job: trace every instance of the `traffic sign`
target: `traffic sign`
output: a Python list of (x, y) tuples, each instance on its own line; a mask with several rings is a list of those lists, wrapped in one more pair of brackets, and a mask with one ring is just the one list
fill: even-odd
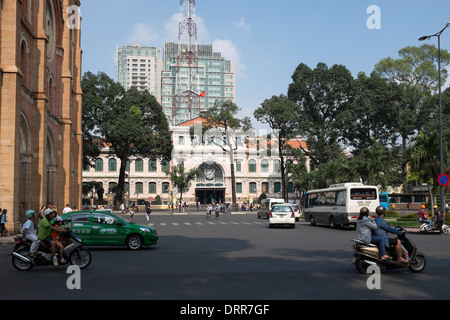
[(438, 179), (438, 183), (443, 187), (447, 186), (449, 184), (450, 180), (448, 175), (446, 174), (443, 174), (439, 175)]

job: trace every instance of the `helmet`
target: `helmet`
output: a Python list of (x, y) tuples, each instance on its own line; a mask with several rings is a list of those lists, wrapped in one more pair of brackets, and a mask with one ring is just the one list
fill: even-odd
[(378, 206), (376, 209), (377, 216), (378, 215), (380, 215), (386, 212), (386, 208), (382, 206)]
[(424, 209), (426, 208), (425, 205), (421, 205), (421, 208)]
[(64, 220), (59, 216), (58, 216), (54, 219), (54, 223), (62, 223)]
[(360, 213), (366, 214), (370, 213), (370, 211), (367, 207), (363, 207), (360, 209)]
[(56, 212), (52, 209), (46, 209), (44, 212), (45, 217), (46, 217), (50, 214)]
[(34, 216), (35, 212), (35, 210), (28, 210), (25, 214), (27, 218), (32, 218)]

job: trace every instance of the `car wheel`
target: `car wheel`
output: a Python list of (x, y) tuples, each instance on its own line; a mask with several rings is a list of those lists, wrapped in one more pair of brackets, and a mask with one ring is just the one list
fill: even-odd
[(128, 249), (133, 250), (138, 250), (142, 248), (143, 244), (143, 240), (141, 236), (137, 235), (131, 235), (127, 237), (126, 241), (126, 245)]

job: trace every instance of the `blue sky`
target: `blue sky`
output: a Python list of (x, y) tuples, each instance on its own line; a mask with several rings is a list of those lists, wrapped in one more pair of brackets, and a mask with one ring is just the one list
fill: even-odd
[[(341, 64), (347, 67), (355, 77), (360, 70), (369, 74), (377, 62), (389, 56), (396, 58), (398, 50), (406, 46), (418, 46), (423, 43), (417, 40), (420, 36), (439, 32), (450, 19), (450, 0), (382, 0), (280, 0), (276, 1), (260, 0), (230, 0), (226, 1), (208, 0), (196, 0), (199, 43), (214, 43), (216, 51), (221, 51), (226, 58), (235, 62), (237, 67), (236, 103), (242, 110), (240, 116), (253, 116), (253, 110), (259, 107), (261, 102), (273, 95), (286, 94), (292, 73), (301, 62), (313, 68), (321, 61), (328, 65)], [(82, 22), (83, 73), (89, 71), (96, 73), (102, 70), (115, 80), (115, 58), (116, 46), (139, 44), (163, 49), (163, 42), (176, 42), (180, 0), (84, 0), (80, 9)], [(368, 8), (375, 4), (380, 10), (380, 29), (369, 29), (366, 24), (374, 12), (367, 13)], [(450, 51), (450, 28), (441, 36), (441, 47)], [(437, 37), (425, 42), (437, 45)]]

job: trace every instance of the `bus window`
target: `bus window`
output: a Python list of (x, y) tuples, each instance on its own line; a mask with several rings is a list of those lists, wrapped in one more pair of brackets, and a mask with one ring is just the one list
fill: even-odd
[(377, 190), (375, 189), (363, 189), (353, 188), (352, 190), (351, 188), (350, 199), (353, 200), (376, 200), (377, 198)]
[(336, 201), (336, 205), (343, 206), (345, 206), (346, 202), (346, 192), (344, 189), (343, 191), (339, 191), (337, 192)]

